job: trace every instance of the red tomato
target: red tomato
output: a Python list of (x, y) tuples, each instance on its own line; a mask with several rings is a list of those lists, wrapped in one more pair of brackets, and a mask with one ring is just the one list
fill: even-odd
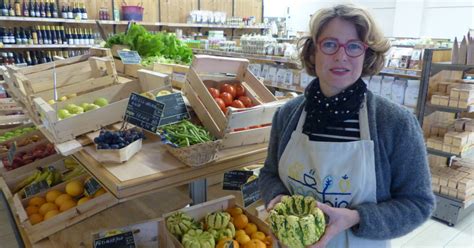
[(226, 113), (226, 106), (224, 101), (222, 100), (224, 99), (218, 98), (214, 98), (214, 99), (218, 105), (221, 110), (225, 113)]
[(211, 87), (209, 87), (208, 90), (213, 98), (218, 98), (220, 94), (220, 91), (218, 89)]
[(234, 86), (236, 91), (236, 95), (237, 97), (244, 96), (245, 94), (245, 88), (241, 85), (243, 84), (237, 84)]
[(243, 102), (239, 100), (235, 100), (233, 101), (231, 106), (235, 108), (243, 108), (247, 107), (243, 104)]
[(236, 97), (236, 91), (235, 87), (229, 84), (224, 84), (220, 87), (220, 91), (223, 92), (227, 92), (231, 94), (233, 99), (234, 98)]
[(224, 101), (225, 105), (226, 106), (230, 106), (232, 104), (233, 100), (233, 98), (231, 94), (227, 92), (223, 92), (220, 94), (220, 98)]
[(241, 96), (237, 99), (240, 100), (245, 106), (246, 107), (252, 107), (252, 101), (249, 97), (245, 96)]

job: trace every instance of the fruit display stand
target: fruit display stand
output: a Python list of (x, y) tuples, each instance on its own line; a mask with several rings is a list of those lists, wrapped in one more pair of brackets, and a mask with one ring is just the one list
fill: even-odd
[[(248, 69), (249, 61), (245, 59), (228, 58), (203, 55), (196, 55), (187, 75), (184, 92), (194, 110), (201, 121), (204, 125), (214, 136), (223, 140), (220, 148), (229, 148), (252, 144), (265, 143), (269, 140), (272, 119), (273, 115), (277, 108), (284, 104), (287, 100), (282, 100), (278, 101), (273, 95)], [(225, 83), (230, 84), (235, 84), (240, 83), (245, 88), (246, 96), (250, 98), (254, 106), (243, 109), (231, 109), (225, 114), (208, 91), (208, 87), (217, 87)], [(223, 77), (222, 74), (232, 74), (236, 77)], [(258, 126), (258, 128), (249, 129), (247, 128), (252, 127)]]
[[(224, 211), (230, 208), (238, 207), (242, 209), (244, 214), (247, 216), (249, 223), (253, 223), (257, 226), (258, 230), (262, 232), (266, 235), (269, 235), (271, 232), (269, 226), (257, 217), (251, 214), (240, 206), (236, 204), (235, 197), (231, 195), (213, 200), (186, 208), (175, 211), (175, 212), (169, 213), (163, 216), (165, 221), (176, 212), (180, 212), (185, 213), (196, 221), (200, 221), (204, 218), (209, 214), (220, 211)], [(166, 247), (170, 247), (183, 248), (183, 246), (179, 240), (172, 234), (168, 228), (166, 228), (165, 231), (172, 243)]]
[(54, 99), (55, 93), (58, 100), (66, 99), (71, 95), (75, 96), (102, 87), (117, 83), (117, 75), (114, 63), (112, 57), (108, 57), (110, 53), (109, 49), (101, 49), (93, 48), (85, 55), (24, 68), (18, 68), (14, 66), (7, 66), (8, 74), (6, 78), (8, 92), (29, 112), (32, 119), (37, 125), (41, 123), (34, 108), (33, 99), (37, 97), (41, 97), (47, 101)]
[[(170, 90), (171, 88), (169, 80), (166, 75), (156, 73), (146, 70), (140, 70), (141, 80), (118, 84), (84, 94), (53, 105), (48, 104), (44, 99), (38, 97), (33, 100), (40, 114), (44, 128), (41, 129), (49, 139), (59, 145), (71, 141), (77, 144), (75, 138), (80, 135), (97, 130), (104, 126), (119, 122), (123, 119), (129, 96), (133, 92), (149, 92), (153, 94), (161, 90)], [(99, 98), (106, 99), (108, 103), (104, 106), (64, 119), (59, 119), (57, 109), (62, 109), (66, 107), (70, 104), (79, 105), (85, 103), (90, 103)], [(66, 154), (67, 152), (60, 152)]]

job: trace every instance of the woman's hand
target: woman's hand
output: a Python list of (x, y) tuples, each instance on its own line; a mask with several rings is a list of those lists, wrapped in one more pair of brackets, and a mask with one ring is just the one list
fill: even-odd
[(285, 195), (281, 194), (279, 195), (278, 195), (269, 202), (266, 208), (267, 213), (268, 212), (273, 209), (275, 205), (281, 201), (281, 198)]
[(329, 222), (327, 226), (324, 234), (321, 238), (317, 243), (307, 248), (324, 248), (330, 241), (334, 237), (341, 232), (359, 223), (360, 219), (359, 213), (355, 210), (344, 208), (337, 208), (331, 207), (325, 204), (318, 202), (318, 206), (329, 218)]

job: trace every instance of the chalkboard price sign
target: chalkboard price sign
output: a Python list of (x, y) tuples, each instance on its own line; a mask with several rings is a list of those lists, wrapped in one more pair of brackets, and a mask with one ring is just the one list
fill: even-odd
[(165, 106), (161, 120), (159, 125), (162, 126), (178, 122), (184, 119), (189, 119), (190, 117), (182, 95), (183, 94), (179, 93), (174, 93), (166, 95), (156, 97), (157, 101), (164, 104)]
[(255, 179), (247, 183), (242, 186), (242, 192), (244, 204), (244, 207), (247, 207), (253, 203), (257, 201), (261, 198), (259, 189), (258, 184), (258, 179)]
[(223, 185), (223, 189), (226, 190), (233, 190), (240, 191), (243, 184), (253, 175), (253, 171), (247, 171), (236, 170), (232, 171), (229, 171), (224, 173)]
[(24, 191), (25, 193), (25, 197), (27, 197), (35, 195), (41, 192), (50, 188), (46, 180), (44, 180), (39, 182), (38, 182), (25, 187)]
[(88, 196), (93, 196), (101, 187), (101, 185), (93, 178), (91, 178), (87, 180), (84, 185), (84, 188)]
[(94, 241), (94, 248), (135, 248), (136, 246), (132, 230), (127, 232), (108, 237), (101, 238)]
[(125, 114), (125, 121), (145, 129), (156, 134), (156, 130), (160, 123), (162, 117), (165, 104), (152, 100), (148, 98), (135, 93), (131, 93)]

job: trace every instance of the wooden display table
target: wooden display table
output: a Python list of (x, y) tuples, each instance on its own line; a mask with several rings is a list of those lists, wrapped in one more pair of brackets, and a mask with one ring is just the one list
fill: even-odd
[(267, 152), (267, 144), (252, 145), (218, 151), (218, 160), (210, 164), (199, 167), (190, 167), (183, 164), (164, 149), (163, 144), (159, 142), (159, 137), (149, 137), (144, 142), (142, 150), (126, 163), (118, 165), (108, 164), (101, 164), (94, 159), (93, 146), (87, 146), (82, 150), (74, 154), (75, 158), (84, 165), (85, 168), (100, 181), (100, 183), (104, 186), (120, 200), (125, 200), (147, 194), (154, 191), (166, 189), (190, 183), (196, 180), (201, 179), (262, 161), (266, 158)]

